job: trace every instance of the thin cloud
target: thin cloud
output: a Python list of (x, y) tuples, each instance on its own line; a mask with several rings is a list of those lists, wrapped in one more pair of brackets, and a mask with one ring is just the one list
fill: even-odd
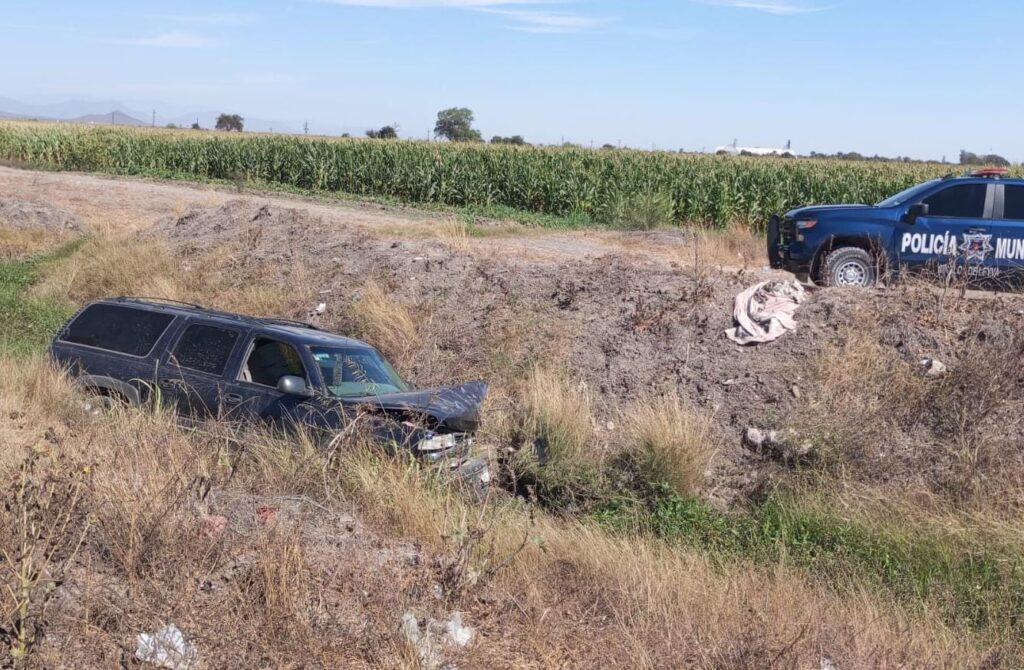
[(546, 5), (557, 4), (560, 0), (318, 0), (322, 3), (350, 6), (389, 8), (441, 8), (474, 9), (510, 7), (528, 5)]
[(213, 25), (239, 25), (250, 23), (256, 19), (254, 15), (235, 13), (184, 14), (165, 13), (146, 13), (132, 15), (142, 18), (165, 22)]
[(182, 32), (167, 32), (155, 36), (115, 41), (118, 43), (133, 46), (156, 48), (189, 49), (201, 49), (216, 46), (216, 42), (207, 38), (190, 33)]
[[(561, 6), (566, 4), (566, 0), (318, 0), (324, 3), (347, 6), (406, 9), (453, 9), (472, 10), (490, 13), (505, 17), (510, 20), (510, 28), (520, 31), (539, 33), (574, 33), (594, 30), (614, 22), (618, 19), (603, 17), (596, 17), (562, 10)], [(540, 9), (546, 6), (552, 9)]]
[(519, 31), (541, 33), (571, 33), (588, 31), (603, 27), (618, 20), (613, 18), (599, 17), (594, 17), (571, 13), (528, 10), (505, 10), (491, 9), (485, 11), (507, 17), (513, 21), (512, 28)]
[(821, 11), (826, 8), (790, 0), (701, 0), (704, 4), (750, 10), (776, 15), (797, 15)]

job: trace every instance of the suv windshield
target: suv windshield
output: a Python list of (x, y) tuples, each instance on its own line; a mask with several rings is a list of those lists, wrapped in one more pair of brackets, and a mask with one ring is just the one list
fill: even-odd
[(317, 362), (324, 382), (330, 394), (337, 397), (358, 397), (396, 393), (411, 390), (389, 363), (375, 350), (362, 347), (311, 347), (314, 358)]
[(893, 207), (904, 203), (912, 199), (917, 195), (941, 180), (935, 179), (913, 186), (877, 203), (876, 207)]

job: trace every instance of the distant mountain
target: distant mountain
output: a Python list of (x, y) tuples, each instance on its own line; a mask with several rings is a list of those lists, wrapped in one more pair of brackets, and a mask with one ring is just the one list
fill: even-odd
[(70, 100), (56, 103), (38, 104), (26, 103), (10, 98), (0, 96), (0, 109), (5, 115), (25, 118), (58, 119), (66, 120), (88, 115), (101, 113), (105, 110), (113, 110), (124, 109), (128, 106), (119, 101), (107, 100), (86, 101), (82, 100)]
[(102, 114), (89, 114), (69, 119), (67, 121), (78, 123), (105, 124), (109, 125), (130, 126), (144, 126), (151, 125), (147, 123), (120, 111), (113, 111), (113, 112)]
[(151, 103), (144, 105), (137, 101), (132, 106), (116, 100), (84, 100), (76, 99), (51, 103), (27, 103), (8, 97), (0, 96), (0, 118), (23, 118), (47, 120), (61, 120), (85, 123), (111, 124), (111, 109), (114, 115), (113, 123), (117, 125), (148, 126), (151, 122), (140, 119), (150, 119), (150, 111), (138, 111), (132, 107), (139, 107), (144, 110), (157, 109), (157, 126), (163, 126), (169, 123), (188, 128), (197, 121), (204, 128), (213, 128), (220, 112), (238, 113), (243, 116), (245, 130), (255, 132), (269, 132), (292, 133), (299, 132), (293, 127), (280, 121), (249, 116), (243, 110), (234, 108), (217, 111), (190, 109), (188, 105)]

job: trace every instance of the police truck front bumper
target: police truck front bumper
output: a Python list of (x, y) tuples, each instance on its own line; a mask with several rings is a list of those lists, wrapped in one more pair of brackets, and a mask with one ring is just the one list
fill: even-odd
[(806, 253), (803, 244), (797, 240), (796, 222), (773, 214), (769, 221), (767, 232), (767, 248), (769, 264), (772, 269), (781, 269), (797, 274), (805, 274), (809, 272), (810, 266), (810, 258)]

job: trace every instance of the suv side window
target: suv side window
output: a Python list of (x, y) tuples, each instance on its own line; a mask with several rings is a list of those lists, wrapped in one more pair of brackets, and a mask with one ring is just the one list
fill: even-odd
[(121, 305), (95, 304), (88, 307), (77, 316), (61, 335), (61, 341), (89, 346), (139, 357), (147, 356), (173, 320), (173, 315)]
[(1004, 185), (1004, 211), (1003, 218), (1007, 219), (1024, 220), (1024, 186), (1012, 185)]
[(238, 375), (240, 380), (270, 387), (276, 387), (280, 378), (286, 375), (292, 375), (300, 377), (308, 381), (308, 376), (299, 353), (289, 344), (267, 338), (257, 337), (253, 342), (250, 352)]
[(219, 376), (222, 375), (239, 335), (238, 331), (211, 325), (193, 324), (187, 328), (178, 341), (172, 354), (172, 362), (181, 367)]
[(921, 203), (929, 205), (928, 217), (975, 218), (983, 218), (984, 214), (987, 189), (987, 184), (974, 183), (953, 185), (939, 191), (925, 198)]

